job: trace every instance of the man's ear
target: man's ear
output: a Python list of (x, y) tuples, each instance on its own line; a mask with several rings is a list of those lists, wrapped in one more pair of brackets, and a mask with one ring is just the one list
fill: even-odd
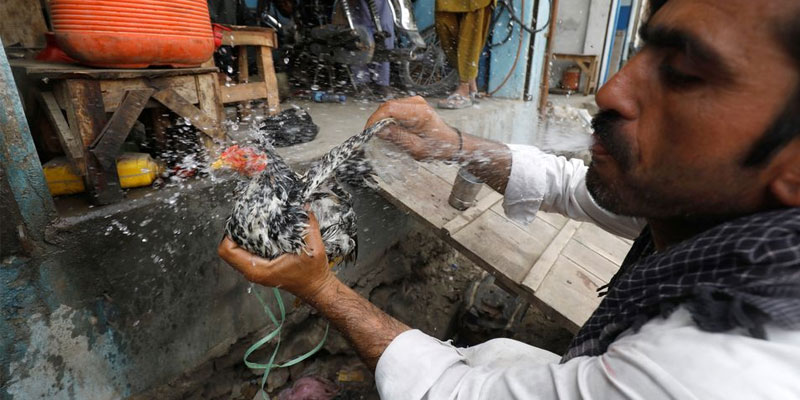
[(791, 207), (800, 207), (800, 139), (796, 139), (779, 154), (780, 164), (778, 172), (770, 185), (770, 188), (773, 195), (781, 204)]

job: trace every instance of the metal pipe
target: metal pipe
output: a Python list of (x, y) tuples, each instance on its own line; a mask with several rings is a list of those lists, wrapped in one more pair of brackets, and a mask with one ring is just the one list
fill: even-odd
[(0, 113), (0, 166), (4, 171), (5, 178), (22, 221), (4, 221), (15, 225), (22, 243), (26, 242), (30, 239), (43, 240), (46, 225), (55, 217), (55, 209), (52, 198), (45, 181), (41, 163), (36, 151), (22, 104), (4, 48), (0, 40), (0, 104), (4, 111)]

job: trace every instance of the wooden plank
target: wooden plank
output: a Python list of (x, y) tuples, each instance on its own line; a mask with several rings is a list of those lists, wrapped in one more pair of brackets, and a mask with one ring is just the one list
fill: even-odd
[(580, 242), (573, 240), (568, 243), (564, 248), (562, 252), (563, 256), (568, 258), (601, 280), (604, 284), (609, 282), (613, 276), (619, 269), (620, 265), (609, 260), (605, 257), (592, 250)]
[(582, 326), (599, 304), (601, 300), (596, 293), (597, 288), (605, 284), (600, 279), (588, 273), (578, 265), (564, 256), (558, 258), (538, 289), (535, 296), (539, 300), (562, 315), (568, 323), (567, 328), (575, 332), (581, 326)]
[(539, 290), (541, 284), (548, 273), (560, 256), (562, 251), (570, 242), (573, 236), (580, 226), (580, 222), (570, 220), (560, 231), (537, 260), (521, 283), (524, 286), (528, 288), (534, 293)]
[(169, 112), (164, 106), (149, 110), (152, 130), (153, 139), (157, 153), (160, 154), (167, 150), (167, 129), (172, 125), (169, 116)]
[[(540, 212), (531, 224), (524, 225), (513, 222), (504, 216), (502, 208), (502, 196), (494, 192), (469, 210), (459, 213), (446, 204), (455, 174), (455, 167), (414, 162), (381, 162), (386, 155), (379, 151), (370, 155), (378, 165), (392, 165), (391, 170), (377, 171), (379, 176), (386, 176), (389, 182), (379, 179), (379, 192), (399, 208), (409, 212), (433, 228), (440, 237), (477, 265), (493, 274), (500, 286), (540, 307), (549, 315), (561, 321), (562, 325), (573, 331), (583, 324), (599, 303), (596, 289), (607, 282), (618, 267), (612, 260), (620, 250), (617, 246), (629, 244), (591, 224), (572, 220), (557, 214)], [(589, 247), (575, 238), (579, 235), (593, 247)], [(602, 255), (599, 251), (605, 246), (609, 247)]]
[(93, 142), (90, 150), (99, 161), (101, 166), (105, 169), (116, 169), (116, 159), (120, 154), (121, 147), (145, 106), (146, 102), (155, 91), (155, 89), (137, 89), (127, 91), (120, 105), (109, 120), (102, 131)]
[(74, 167), (83, 175), (85, 174), (85, 157), (83, 144), (79, 137), (74, 134), (69, 125), (55, 97), (52, 92), (42, 92), (38, 95), (43, 111), (51, 125), (55, 131), (63, 149), (68, 158)]
[[(419, 166), (428, 170), (441, 178), (452, 186), (454, 183), (460, 167), (456, 165), (453, 165), (442, 162), (429, 162), (420, 162)], [(487, 185), (483, 185), (476, 197), (476, 201), (480, 201), (492, 193), (497, 193), (496, 191)]]
[(412, 174), (406, 175), (404, 180), (394, 180), (390, 182), (378, 177), (377, 179), (379, 191), (392, 203), (401, 209), (414, 214), (436, 230), (443, 228), (445, 224), (457, 216), (460, 212), (447, 204), (451, 186), (428, 171), (420, 168)]
[(248, 48), (246, 46), (242, 46), (237, 48), (238, 52), (238, 74), (237, 79), (238, 83), (248, 83), (249, 79), (249, 69), (247, 52)]
[(172, 111), (181, 116), (188, 119), (195, 127), (205, 134), (213, 138), (221, 137), (223, 134), (219, 123), (213, 118), (205, 114), (172, 89), (164, 89), (155, 93), (152, 97), (168, 108)]
[[(238, 84), (244, 84), (249, 82), (249, 73), (248, 46), (240, 46), (236, 48), (238, 52), (238, 71), (237, 80)], [(239, 117), (243, 119), (249, 118), (251, 114), (251, 100), (244, 100), (239, 104), (238, 111)]]
[[(107, 112), (111, 112), (115, 111), (121, 102), (126, 92), (130, 90), (157, 88), (170, 88), (174, 90), (182, 97), (193, 104), (198, 103), (198, 92), (196, 80), (196, 75), (187, 75), (152, 79), (145, 79), (141, 78), (135, 79), (100, 80), (100, 85), (103, 96), (103, 103)], [(157, 101), (150, 101), (147, 105), (148, 109), (161, 106)]]
[[(551, 74), (554, 39), (556, 29), (552, 26), (550, 26), (547, 33), (545, 53), (545, 57), (541, 82), (539, 104), (538, 106), (540, 115), (544, 115), (547, 107), (549, 94), (550, 74)], [(559, 4), (559, 0), (551, 0), (549, 15), (550, 21), (557, 21)]]
[[(536, 214), (536, 219), (527, 225), (510, 219), (510, 221), (527, 230), (536, 232), (535, 231), (537, 225), (536, 220), (541, 220), (537, 223), (545, 223), (557, 229), (562, 229), (570, 219), (560, 214), (540, 211)], [(491, 208), (499, 214), (503, 214), (505, 213), (502, 202), (496, 204)], [(532, 227), (531, 224), (535, 224)]]
[[(71, 127), (77, 130), (85, 148), (89, 147), (100, 134), (106, 123), (106, 119), (99, 82), (95, 80), (70, 79), (65, 81), (68, 106), (66, 107)], [(103, 205), (118, 202), (124, 197), (119, 184), (116, 168), (103, 168), (99, 160), (91, 153), (86, 153), (86, 174), (85, 178), (91, 201), (95, 204)]]
[(262, 99), (267, 97), (267, 89), (262, 82), (251, 82), (251, 83), (226, 86), (221, 86), (222, 98), (223, 103), (231, 103), (257, 99)]
[(445, 181), (453, 185), (457, 176), (459, 167), (455, 165), (449, 165), (443, 162), (420, 162), (420, 166), (433, 173)]
[(455, 234), (468, 224), (488, 210), (495, 204), (502, 201), (503, 196), (496, 192), (492, 191), (482, 199), (478, 201), (475, 205), (466, 210), (444, 225), (443, 230), (451, 236)]
[(534, 236), (514, 224), (510, 224), (507, 219), (493, 211), (488, 211), (455, 234), (453, 238), (463, 249), (477, 257), (483, 266), (499, 272), (518, 284), (523, 280), (536, 260), (541, 255), (552, 240), (557, 235), (558, 231), (548, 225), (543, 224), (544, 228)]
[(21, 45), (27, 47), (43, 48), (45, 45), (44, 33), (48, 30), (45, 23), (44, 14), (41, 7), (41, 3), (37, 0), (2, 0), (0, 4), (0, 37), (5, 46)]
[(201, 112), (210, 118), (216, 126), (221, 128), (215, 130), (215, 136), (209, 137), (204, 136), (201, 138), (212, 160), (217, 157), (217, 147), (213, 139), (215, 139), (221, 142), (225, 140), (224, 130), (221, 129), (224, 110), (221, 101), (218, 80), (214, 74), (197, 75), (197, 88), (198, 106)]
[(75, 126), (74, 131), (76, 137), (80, 137), (84, 147), (89, 147), (94, 140), (100, 133), (106, 122), (105, 111), (103, 105), (102, 96), (99, 83), (95, 80), (85, 80), (75, 79), (64, 81), (66, 88), (66, 105), (62, 104), (67, 111), (68, 115), (68, 120), (71, 127)]
[(548, 212), (540, 211), (537, 214), (537, 218), (538, 218), (556, 228), (557, 229), (561, 229), (571, 220), (567, 217), (560, 214)]
[(266, 96), (268, 109), (268, 113), (271, 115), (277, 114), (280, 110), (280, 104), (277, 79), (275, 75), (272, 54), (272, 50), (270, 47), (260, 46), (256, 49), (257, 55), (257, 68), (266, 88)]
[(575, 240), (583, 244), (594, 251), (602, 255), (617, 265), (621, 265), (625, 257), (630, 249), (629, 245), (619, 238), (603, 230), (596, 225), (589, 223), (585, 223), (575, 235)]
[[(197, 84), (196, 82), (197, 90), (198, 106), (200, 110), (213, 117), (220, 124), (224, 119), (225, 113), (221, 98), (221, 90), (219, 82), (215, 74), (206, 74), (196, 76)], [(223, 135), (217, 139), (224, 139)]]
[(277, 48), (277, 39), (274, 30), (266, 28), (243, 26), (237, 26), (225, 25), (232, 31), (222, 31), (222, 44), (229, 46), (245, 46), (249, 45), (258, 46), (264, 46), (273, 48)]
[(106, 79), (110, 80), (121, 79), (151, 79), (209, 73), (218, 71), (216, 67), (176, 68), (119, 69), (112, 69), (94, 68), (77, 65), (44, 62), (33, 60), (11, 60), (12, 68), (23, 68), (26, 74), (35, 79)]

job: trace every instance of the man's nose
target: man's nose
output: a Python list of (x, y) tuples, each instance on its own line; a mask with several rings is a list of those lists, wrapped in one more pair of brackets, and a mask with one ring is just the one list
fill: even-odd
[(637, 118), (639, 114), (641, 106), (641, 100), (644, 92), (648, 90), (645, 79), (646, 75), (645, 61), (643, 56), (640, 54), (635, 56), (616, 74), (600, 88), (596, 95), (596, 101), (599, 108), (603, 110), (613, 110), (617, 112), (626, 120), (633, 120)]

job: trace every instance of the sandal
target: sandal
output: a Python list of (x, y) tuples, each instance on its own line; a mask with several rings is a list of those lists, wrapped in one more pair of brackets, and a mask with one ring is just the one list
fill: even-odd
[(437, 102), (437, 107), (441, 109), (461, 109), (469, 107), (473, 105), (473, 101), (471, 97), (465, 97), (459, 94), (452, 94), (445, 99)]

